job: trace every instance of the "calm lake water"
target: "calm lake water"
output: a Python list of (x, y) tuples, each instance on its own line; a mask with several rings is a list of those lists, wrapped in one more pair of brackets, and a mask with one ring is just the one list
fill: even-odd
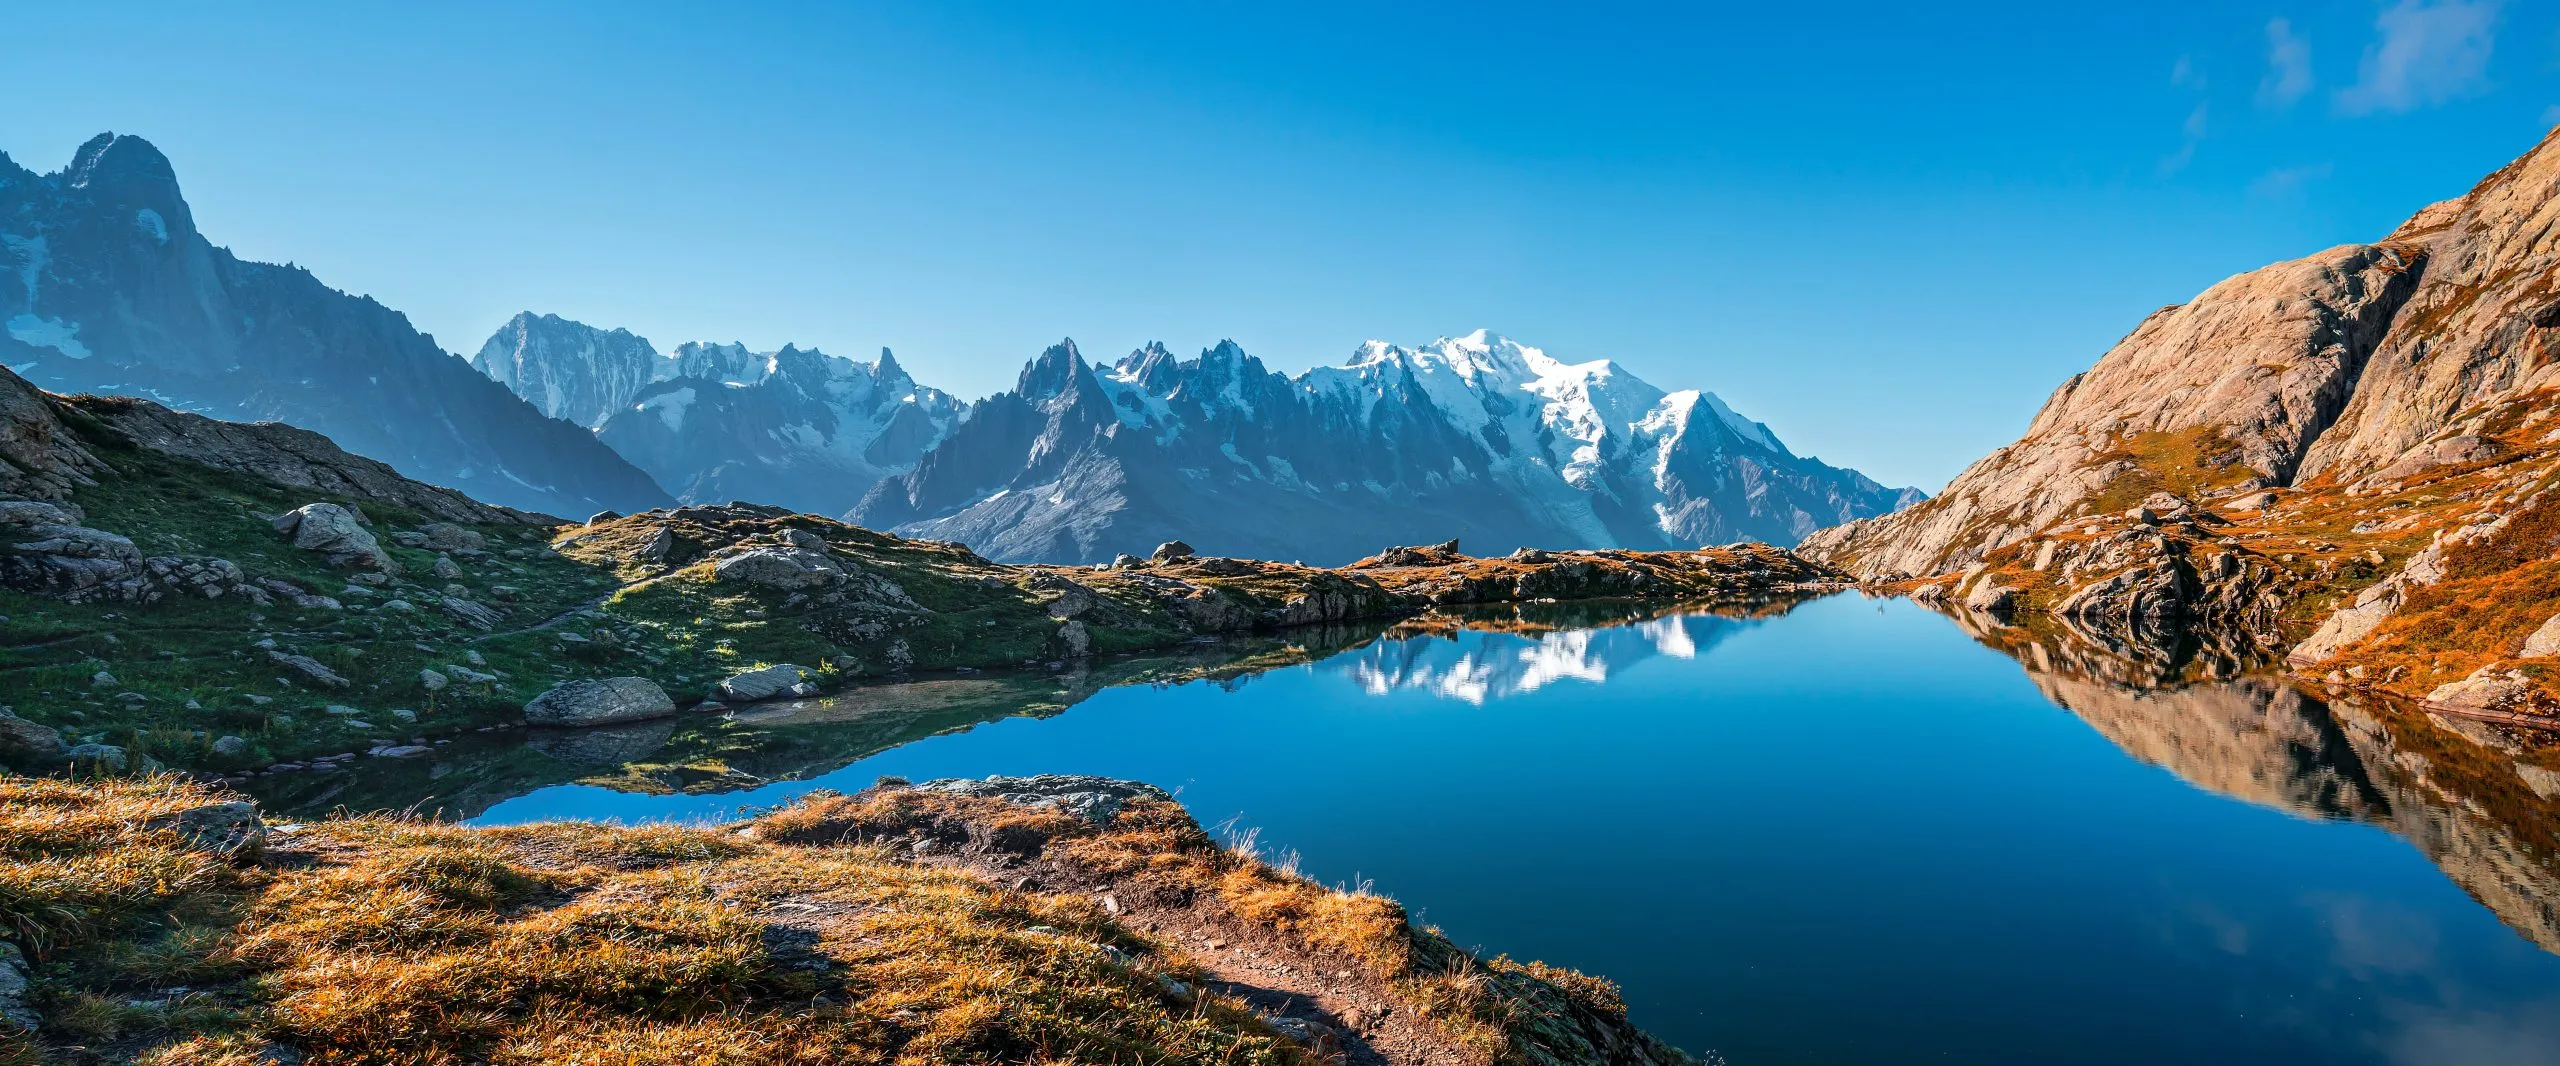
[(746, 721), (616, 734), (444, 768), (440, 788), (485, 824), (568, 817), (625, 820), (715, 818), (824, 787), (853, 790), (887, 773), (914, 778), (1067, 772), (1141, 779), (1173, 789), (1203, 822), (1258, 827), (1265, 851), (1296, 850), (1307, 874), (1332, 883), (1370, 881), (1464, 944), (1605, 974), (1622, 983), (1636, 1020), (1673, 1043), (1735, 1063), (2560, 1063), (2560, 880), (2549, 852), (2560, 817), (2505, 754), (2409, 712), (2322, 706), (2266, 680), (2147, 690), (2106, 683), (2037, 652), (2013, 659), (1909, 603), (1836, 596), (1758, 620), (1701, 614), (1546, 631), (1337, 638), (1344, 650), (1224, 680), (1105, 687), (1115, 678), (935, 681), (900, 694), (762, 712)]

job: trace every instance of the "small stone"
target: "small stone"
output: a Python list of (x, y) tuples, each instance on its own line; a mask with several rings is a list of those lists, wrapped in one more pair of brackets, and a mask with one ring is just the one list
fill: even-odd
[(450, 683), (449, 679), (443, 674), (433, 669), (420, 669), (418, 676), (419, 682), (424, 689), (430, 692), (440, 691)]
[(418, 719), (418, 715), (414, 710), (405, 708), (394, 708), (388, 712), (391, 717), (403, 723), (415, 723)]
[(96, 671), (91, 677), (90, 681), (93, 687), (107, 687), (119, 684), (118, 680), (109, 672), (105, 670)]
[(248, 745), (244, 739), (235, 735), (225, 735), (213, 741), (209, 747), (213, 754), (227, 757), (240, 755), (246, 752)]

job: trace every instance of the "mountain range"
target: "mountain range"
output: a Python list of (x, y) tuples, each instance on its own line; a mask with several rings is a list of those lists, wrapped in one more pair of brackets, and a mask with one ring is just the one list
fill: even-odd
[(199, 234), (168, 159), (141, 138), (104, 134), (84, 145), (64, 170), (39, 176), (0, 157), (0, 241), (17, 284), (0, 279), (0, 361), (50, 391), (134, 395), (227, 420), (292, 422), (417, 478), (510, 506), (569, 516), (687, 502), (757, 501), (967, 544), (1001, 561), (1100, 562), (1179, 539), (1205, 552), (1343, 563), (1391, 544), (1462, 540), (1478, 548), (1675, 547), (1749, 539), (1787, 544), (1822, 526), (1887, 513), (1922, 497), (1795, 453), (1707, 391), (1664, 391), (1604, 359), (1576, 363), (1483, 331), (1409, 348), (1373, 340), (1342, 364), (1282, 375), (1228, 341), (1185, 360), (1154, 343), (1106, 366), (1088, 363), (1069, 340), (1031, 359), (1013, 389), (969, 404), (917, 382), (887, 350), (868, 363), (791, 345), (761, 353), (739, 344), (685, 343), (664, 354), (643, 337), (547, 315), (518, 314), (465, 361), (377, 301), (331, 289), (300, 267), (243, 261)]
[(404, 474), (519, 508), (566, 515), (664, 505), (669, 497), (648, 477), (578, 425), (553, 419), (444, 351), (399, 313), (371, 299), (331, 289), (302, 268), (242, 260), (199, 233), (168, 159), (141, 138), (103, 134), (82, 145), (66, 169), (41, 176), (0, 155), (0, 312), (0, 361), (52, 392), (140, 395), (182, 409), (236, 421), (285, 421), (323, 434), (351, 451), (386, 462)]
[(679, 498), (689, 502), (756, 501), (832, 516), (846, 514), (882, 478), (912, 470), (921, 456), (948, 434), (962, 412), (958, 400), (915, 382), (885, 348), (876, 362), (865, 363), (788, 345), (773, 353), (753, 353), (741, 344), (687, 343), (662, 356), (644, 337), (527, 312), (500, 328), (472, 359), (472, 366), (555, 417), (577, 421)]

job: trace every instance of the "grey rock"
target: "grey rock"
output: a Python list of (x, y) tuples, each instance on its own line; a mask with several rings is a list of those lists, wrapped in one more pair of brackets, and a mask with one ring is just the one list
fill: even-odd
[(595, 680), (566, 681), (541, 694), (525, 706), (526, 721), (538, 725), (587, 726), (640, 720), (672, 714), (676, 710), (673, 701), (659, 685), (645, 678), (625, 676)]
[(433, 747), (421, 745), (395, 745), (376, 749), (370, 752), (373, 757), (383, 758), (404, 759), (422, 757), (433, 753)]
[(0, 710), (0, 761), (20, 766), (48, 766), (60, 762), (65, 756), (66, 746), (59, 732), (54, 728), (24, 719), (7, 710)]
[(376, 570), (390, 570), (394, 565), (373, 534), (364, 528), (355, 513), (335, 503), (322, 502), (305, 505), (274, 520), (274, 528), (289, 538), (295, 547), (320, 554), (333, 565), (352, 566)]
[(1071, 619), (1063, 623), (1057, 631), (1056, 640), (1061, 653), (1069, 658), (1085, 658), (1091, 655), (1091, 636), (1084, 621)]
[(350, 686), (351, 682), (325, 665), (306, 656), (271, 649), (267, 651), (268, 659), (297, 673), (307, 680), (327, 687), (342, 688)]
[(753, 702), (787, 696), (797, 697), (815, 695), (817, 690), (812, 681), (815, 675), (807, 668), (793, 664), (778, 664), (736, 674), (719, 683), (714, 690), (715, 697), (732, 702)]
[(419, 548), (440, 553), (459, 552), (475, 552), (486, 550), (486, 537), (477, 531), (448, 522), (436, 522), (423, 525), (416, 531), (419, 536)]
[(111, 771), (123, 771), (129, 766), (127, 752), (123, 747), (99, 743), (85, 743), (70, 747), (63, 753), (67, 761), (76, 766), (86, 765), (99, 767)]
[(215, 739), (209, 747), (213, 754), (226, 757), (238, 756), (248, 751), (248, 744), (245, 739), (235, 735), (226, 735)]
[(477, 630), (486, 631), (494, 630), (504, 616), (497, 610), (454, 594), (442, 597), (439, 607), (445, 614)]
[(1059, 810), (1095, 824), (1106, 824), (1131, 800), (1169, 801), (1172, 797), (1162, 789), (1145, 783), (1087, 775), (1062, 775), (1046, 774), (1023, 777), (992, 776), (982, 779), (940, 779), (911, 786), (917, 791), (980, 797), (995, 797), (1020, 806)]
[(739, 583), (777, 589), (798, 590), (818, 588), (846, 580), (848, 576), (848, 567), (827, 553), (800, 548), (757, 548), (723, 558), (715, 564), (715, 580), (724, 583)]
[(1161, 543), (1151, 554), (1150, 561), (1161, 563), (1188, 559), (1194, 556), (1194, 549), (1184, 541), (1174, 540)]
[(463, 575), (463, 571), (449, 556), (440, 554), (435, 561), (431, 569), (432, 575), (438, 580), (451, 582), (460, 579)]
[(26, 1001), (29, 983), (26, 960), (16, 945), (0, 940), (0, 1025), (24, 1032), (34, 1032), (40, 1027), (41, 1017)]
[(429, 692), (436, 692), (446, 688), (450, 681), (447, 676), (431, 668), (420, 669), (418, 677), (422, 687)]

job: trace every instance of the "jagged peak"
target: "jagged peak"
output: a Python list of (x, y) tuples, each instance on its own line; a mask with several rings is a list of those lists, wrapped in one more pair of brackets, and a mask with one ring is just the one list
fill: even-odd
[(1017, 390), (1025, 399), (1043, 399), (1061, 394), (1074, 387), (1078, 380), (1090, 376), (1091, 370), (1070, 337), (1044, 350), (1041, 354), (1025, 366), (1018, 380)]
[(907, 376), (904, 369), (897, 361), (889, 347), (883, 346), (880, 350), (878, 359), (872, 366), (872, 375), (877, 379), (888, 380)]

